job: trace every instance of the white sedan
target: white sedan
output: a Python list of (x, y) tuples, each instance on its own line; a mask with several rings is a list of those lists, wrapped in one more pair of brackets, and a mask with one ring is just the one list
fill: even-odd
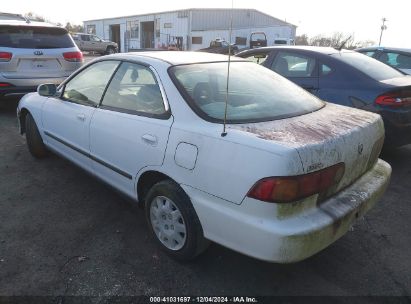
[[(58, 87), (47, 84), (39, 86), (38, 92), (25, 95), (17, 108), (21, 134), (25, 133), (29, 150), (34, 157), (42, 158), (51, 150), (63, 156), (144, 206), (149, 227), (161, 247), (177, 259), (191, 259), (203, 251), (210, 240), (247, 255), (263, 260), (284, 263), (302, 260), (325, 248), (347, 232), (357, 217), (361, 217), (381, 198), (389, 182), (391, 167), (378, 158), (384, 139), (384, 128), (380, 115), (323, 102), (279, 75), (261, 66), (235, 58), (231, 63), (227, 93), (227, 56), (194, 52), (149, 52), (111, 55), (99, 58), (80, 69)], [(228, 126), (224, 133), (224, 120)]]

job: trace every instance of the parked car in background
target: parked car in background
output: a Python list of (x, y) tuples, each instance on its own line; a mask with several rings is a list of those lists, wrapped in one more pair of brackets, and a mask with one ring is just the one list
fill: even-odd
[[(21, 134), (25, 132), (29, 151), (37, 158), (46, 157), (48, 148), (62, 155), (145, 206), (147, 222), (158, 244), (169, 254), (180, 259), (191, 259), (203, 251), (210, 240), (258, 259), (282, 263), (302, 260), (323, 249), (346, 233), (355, 220), (362, 217), (382, 196), (388, 184), (391, 172), (390, 166), (378, 158), (384, 138), (383, 122), (377, 114), (323, 102), (274, 72), (253, 63), (233, 57), (230, 67), (230, 88), (226, 92), (228, 56), (196, 52), (163, 52), (117, 54), (98, 58), (78, 71), (58, 87), (46, 83), (38, 88), (38, 92), (24, 96), (17, 107)], [(224, 120), (228, 126), (223, 133)]]
[(74, 71), (82, 65), (83, 61), (83, 56), (68, 33), (66, 29), (42, 22), (35, 22), (29, 21), (20, 16), (13, 19), (11, 15), (6, 19), (0, 18), (0, 97), (9, 96), (22, 95), (36, 90), (38, 85), (45, 82), (59, 84)]
[(400, 70), (407, 74), (411, 74), (411, 49), (403, 48), (376, 47), (367, 47), (365, 48), (356, 49), (355, 51), (359, 52), (366, 55), (374, 58), (382, 62)]
[(397, 70), (374, 59), (352, 51), (321, 47), (277, 46), (245, 51), (235, 55), (256, 62), (276, 72), (292, 81), (323, 100), (338, 104), (361, 109), (381, 114), (385, 123), (387, 147), (395, 147), (411, 143), (411, 76), (407, 76)]
[(114, 42), (104, 40), (95, 35), (91, 34), (79, 33), (73, 33), (72, 36), (75, 42), (80, 49), (80, 50), (90, 52), (96, 52), (102, 54), (112, 54), (118, 52), (118, 44)]
[(198, 50), (198, 51), (211, 53), (224, 54), (228, 55), (230, 51), (232, 55), (238, 52), (238, 48), (239, 47), (234, 44), (230, 44), (226, 41), (221, 39), (218, 39), (211, 41), (209, 47)]

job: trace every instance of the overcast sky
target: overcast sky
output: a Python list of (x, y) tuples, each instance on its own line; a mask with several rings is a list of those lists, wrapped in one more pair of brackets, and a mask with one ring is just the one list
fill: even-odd
[[(410, 17), (411, 2), (407, 0), (392, 0), (388, 1), (374, 0), (284, 0), (280, 1), (254, 0), (234, 0), (234, 8), (253, 8), (297, 25), (297, 35), (306, 34), (313, 36), (319, 34), (329, 34), (333, 32), (341, 32), (354, 35), (356, 40), (372, 40), (378, 44), (382, 17), (387, 18), (387, 29), (383, 35), (382, 44), (388, 46), (406, 47), (411, 48)], [(130, 1), (124, 0), (107, 1), (79, 0), (62, 1), (54, 0), (41, 0), (31, 1), (15, 0), (9, 1), (1, 0), (0, 11), (24, 14), (30, 12), (43, 16), (53, 22), (81, 24), (83, 20), (97, 19), (188, 8), (231, 8), (231, 0), (203, 0), (199, 1), (187, 0), (151, 0)]]

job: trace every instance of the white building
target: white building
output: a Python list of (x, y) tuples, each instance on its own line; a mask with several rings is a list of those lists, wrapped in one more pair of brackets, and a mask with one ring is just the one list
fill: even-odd
[(219, 38), (229, 41), (229, 30), (232, 15), (232, 43), (236, 43), (240, 48), (249, 46), (250, 35), (254, 32), (264, 32), (267, 37), (268, 45), (273, 45), (275, 39), (282, 38), (295, 39), (296, 26), (254, 9), (188, 9), (182, 10), (156, 13), (95, 20), (84, 21), (84, 27), (86, 32), (95, 34), (101, 38), (117, 42), (120, 47), (120, 51), (125, 52), (143, 48), (165, 48), (174, 43), (180, 43), (183, 50), (195, 50), (209, 46), (210, 41)]

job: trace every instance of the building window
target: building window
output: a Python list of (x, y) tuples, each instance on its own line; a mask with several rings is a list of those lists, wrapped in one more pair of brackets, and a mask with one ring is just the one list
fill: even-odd
[(172, 28), (172, 23), (164, 23), (164, 28)]
[(202, 44), (202, 37), (192, 37), (192, 44)]
[(96, 25), (87, 25), (87, 33), (90, 34), (96, 34)]
[(186, 10), (182, 11), (179, 11), (178, 14), (178, 18), (188, 18), (188, 11)]
[(247, 43), (247, 38), (245, 37), (236, 37), (235, 40), (235, 44), (238, 45), (246, 45)]
[(139, 21), (137, 20), (133, 20), (131, 21), (127, 21), (127, 33), (128, 31), (129, 38), (139, 38)]

